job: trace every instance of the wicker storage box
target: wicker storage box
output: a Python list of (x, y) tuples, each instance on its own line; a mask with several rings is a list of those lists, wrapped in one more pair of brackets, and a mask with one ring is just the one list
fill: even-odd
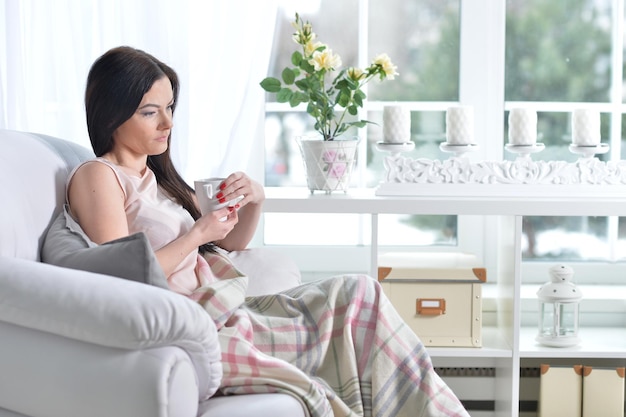
[(482, 292), (481, 284), (486, 281), (486, 269), (480, 266), (474, 255), (463, 253), (387, 253), (379, 256), (378, 267), (378, 279), (388, 297), (401, 316), (416, 333), (426, 346), (456, 347), (482, 347)]

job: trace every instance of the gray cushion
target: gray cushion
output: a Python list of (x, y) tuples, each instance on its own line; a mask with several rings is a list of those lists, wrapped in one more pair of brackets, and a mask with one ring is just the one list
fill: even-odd
[(148, 240), (144, 233), (138, 233), (99, 245), (91, 241), (82, 230), (78, 224), (67, 212), (67, 207), (56, 217), (45, 237), (41, 253), (41, 258), (43, 262), (69, 268), (104, 274), (140, 282), (168, 289), (167, 280), (163, 271), (155, 256)]

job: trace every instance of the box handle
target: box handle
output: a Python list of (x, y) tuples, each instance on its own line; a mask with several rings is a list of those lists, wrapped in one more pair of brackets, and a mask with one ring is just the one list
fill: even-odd
[(445, 299), (421, 299), (417, 298), (416, 301), (416, 314), (421, 315), (440, 315), (445, 314), (446, 308), (446, 304)]

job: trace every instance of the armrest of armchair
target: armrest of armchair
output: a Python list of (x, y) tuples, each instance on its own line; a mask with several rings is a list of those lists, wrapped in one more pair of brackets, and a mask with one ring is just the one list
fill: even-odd
[(222, 376), (221, 355), (215, 325), (209, 316), (199, 305), (176, 293), (132, 281), (15, 258), (0, 258), (0, 321), (29, 329), (41, 331), (103, 347), (133, 350), (174, 346), (184, 350), (192, 361), (198, 381), (199, 401), (208, 398), (216, 391)]
[(31, 329), (0, 321), (0, 416), (3, 409), (12, 410), (22, 416), (107, 417), (135, 417), (140, 416), (179, 417), (196, 417), (198, 409), (198, 388), (195, 369), (189, 357), (182, 349), (171, 346), (134, 350), (121, 349), (92, 344), (41, 331)]

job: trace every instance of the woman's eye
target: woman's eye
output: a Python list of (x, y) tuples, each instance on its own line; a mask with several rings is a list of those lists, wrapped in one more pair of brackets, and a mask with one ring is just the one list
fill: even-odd
[(151, 112), (146, 112), (140, 113), (143, 115), (141, 116), (148, 117), (153, 116), (156, 112), (150, 111)]

